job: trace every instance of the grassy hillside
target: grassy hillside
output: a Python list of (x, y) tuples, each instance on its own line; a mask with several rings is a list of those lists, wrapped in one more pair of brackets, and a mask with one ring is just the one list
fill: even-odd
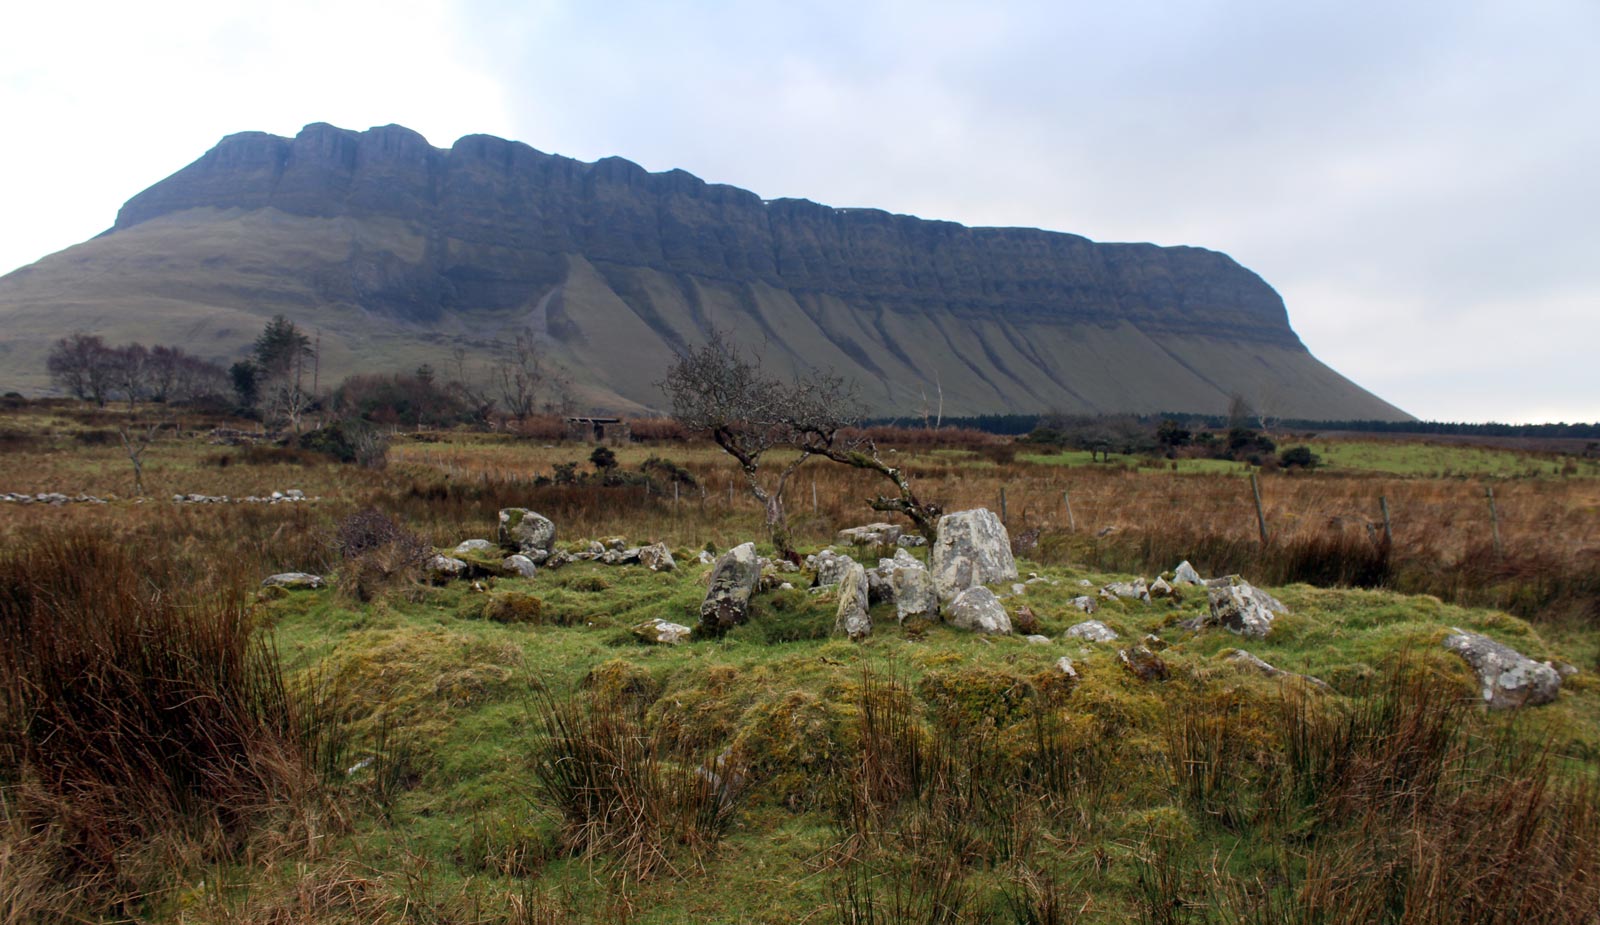
[[(628, 630), (646, 617), (694, 624), (707, 570), (693, 554), (761, 536), (759, 509), (727, 486), (731, 470), (711, 447), (675, 444), (618, 448), (624, 472), (662, 455), (687, 468), (705, 491), (535, 482), (590, 449), (468, 433), (397, 441), (385, 470), (361, 470), (289, 448), (212, 446), (198, 418), (152, 447), (145, 477), (153, 497), (132, 499), (114, 412), (10, 406), (0, 426), (9, 465), (0, 489), (119, 495), (106, 504), (0, 504), (0, 852), (0, 917), (7, 921), (294, 922), (1587, 922), (1599, 896), (1600, 589), (1592, 585), (1597, 481), (1548, 464), (1506, 464), (1498, 489), (1507, 551), (1484, 562), (1480, 483), (1427, 475), (1273, 474), (1261, 477), (1275, 540), (1261, 549), (1237, 477), (1102, 465), (1069, 468), (1009, 459), (1004, 445), (897, 449), (925, 493), (955, 508), (1006, 501), (1025, 586), (1006, 605), (1029, 607), (1047, 644), (894, 621), (892, 605), (874, 607), (874, 635), (858, 645), (833, 634), (836, 597), (799, 572), (757, 595), (748, 625), (678, 646), (644, 646)], [(429, 584), (377, 553), (349, 557), (353, 514), (372, 507), (434, 547), (492, 534), (496, 509), (524, 503), (554, 518), (564, 548), (615, 535), (672, 546), (678, 571), (578, 562), (533, 576)], [(1123, 637), (1103, 645), (1064, 636), (1084, 616), (1068, 602), (1112, 582), (1168, 570), (1183, 556), (1209, 574), (1240, 570), (1289, 606), (1265, 640), (1181, 627), (1206, 601), (1100, 601), (1099, 618)], [(1484, 713), (1466, 667), (1439, 644), (1455, 626), (1579, 668), (1552, 705), (1513, 713)], [(789, 500), (798, 539), (812, 549), (866, 516), (867, 482), (808, 465)], [(51, 717), (105, 707), (117, 724), (75, 726), (79, 749), (46, 748), (22, 720), (32, 681), (64, 678)], [(1340, 579), (1337, 566), (1370, 562), (1358, 517), (1377, 492), (1390, 499), (1396, 543), (1381, 572)], [(294, 487), (314, 500), (275, 504), (172, 504), (172, 492), (260, 496)], [(1168, 676), (1142, 681), (1121, 666), (1119, 652), (1150, 636)], [(332, 577), (322, 591), (262, 591), (260, 577), (293, 568)], [(1322, 683), (1263, 674), (1229, 658), (1237, 648)], [(142, 660), (96, 661), (94, 641), (125, 640)], [(1061, 491), (1072, 495), (1076, 530), (1066, 523)], [(209, 748), (229, 728), (238, 749)], [(239, 675), (192, 670), (227, 661)], [(168, 709), (129, 713), (152, 696)]]

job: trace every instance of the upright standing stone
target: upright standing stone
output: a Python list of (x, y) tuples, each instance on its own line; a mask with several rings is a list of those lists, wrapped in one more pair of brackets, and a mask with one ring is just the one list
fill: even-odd
[(872, 627), (869, 611), (869, 586), (866, 570), (861, 564), (852, 562), (846, 569), (839, 582), (840, 592), (835, 631), (844, 633), (853, 641), (858, 641), (870, 635)]
[(997, 516), (986, 509), (980, 508), (945, 515), (940, 518), (937, 528), (937, 537), (930, 554), (930, 568), (940, 600), (948, 601), (964, 590), (990, 583), (1015, 580), (1018, 574), (1007, 531)]
[(701, 624), (708, 630), (719, 633), (746, 621), (751, 596), (760, 578), (760, 569), (753, 543), (745, 543), (735, 547), (718, 559), (713, 567), (709, 590), (700, 608)]

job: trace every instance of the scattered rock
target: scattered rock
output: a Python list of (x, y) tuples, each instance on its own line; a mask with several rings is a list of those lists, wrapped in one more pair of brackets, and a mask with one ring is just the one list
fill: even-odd
[(1459, 655), (1475, 672), (1481, 686), (1482, 697), (1489, 708), (1499, 710), (1547, 704), (1555, 700), (1562, 682), (1561, 674), (1548, 664), (1535, 661), (1512, 648), (1482, 635), (1452, 627), (1453, 633), (1443, 641), (1444, 646)]
[(1562, 661), (1551, 661), (1545, 663), (1553, 668), (1563, 680), (1570, 678), (1580, 673), (1580, 669), (1572, 664)]
[(717, 560), (711, 572), (709, 590), (700, 607), (701, 623), (706, 629), (719, 633), (744, 622), (747, 618), (750, 598), (760, 577), (760, 571), (753, 543), (744, 543), (732, 549)]
[(1331, 689), (1327, 683), (1317, 678), (1285, 671), (1268, 663), (1251, 653), (1236, 649), (1224, 657), (1226, 661), (1236, 663), (1256, 671), (1267, 677), (1274, 678), (1280, 677), (1300, 679), (1315, 687), (1325, 690)]
[(1165, 650), (1168, 645), (1162, 638), (1152, 633), (1144, 635), (1142, 643), (1153, 651), (1159, 652)]
[(501, 566), (506, 573), (516, 575), (525, 578), (533, 578), (537, 570), (536, 564), (528, 557), (521, 554), (514, 554), (502, 560)]
[(1234, 633), (1250, 637), (1261, 638), (1269, 634), (1275, 613), (1266, 606), (1248, 583), (1239, 580), (1237, 584), (1208, 588), (1209, 614), (1202, 624), (1220, 626)]
[(631, 627), (633, 635), (645, 641), (657, 644), (676, 645), (689, 640), (692, 633), (692, 628), (657, 618), (653, 618)]
[(301, 572), (289, 572), (271, 575), (260, 583), (264, 587), (277, 587), (289, 590), (298, 590), (319, 589), (324, 587), (326, 583), (322, 577), (312, 574)]
[(467, 573), (469, 567), (466, 562), (456, 558), (439, 555), (435, 555), (424, 564), (424, 571), (428, 578), (435, 581), (447, 581), (462, 577)]
[(938, 539), (931, 551), (930, 569), (941, 600), (951, 600), (962, 591), (987, 584), (1015, 580), (1018, 574), (1006, 529), (997, 516), (983, 508), (943, 515), (938, 522), (937, 533)]
[(1204, 585), (1205, 581), (1186, 559), (1176, 567), (1173, 585)]
[(1181, 592), (1158, 576), (1148, 585), (1148, 595), (1150, 599), (1168, 599), (1181, 602), (1182, 596)]
[(824, 549), (812, 557), (808, 557), (808, 565), (815, 571), (814, 587), (825, 587), (838, 584), (850, 566), (856, 564), (850, 556), (836, 553), (831, 550)]
[(1087, 614), (1092, 614), (1097, 612), (1098, 606), (1094, 598), (1089, 596), (1078, 596), (1069, 601), (1069, 606), (1078, 609)]
[(845, 633), (853, 642), (863, 639), (871, 634), (872, 625), (869, 611), (869, 586), (866, 569), (858, 563), (851, 562), (838, 582), (840, 589), (835, 631)]
[(603, 564), (612, 565), (634, 564), (638, 562), (640, 557), (640, 547), (629, 547), (627, 548), (609, 548), (596, 560)]
[(918, 534), (902, 534), (896, 541), (897, 545), (903, 548), (913, 548), (925, 546), (927, 542), (925, 538)]
[(873, 546), (895, 544), (903, 532), (899, 526), (886, 523), (875, 523), (846, 529), (837, 532), (836, 545)]
[(945, 607), (946, 622), (955, 627), (986, 634), (1006, 635), (1012, 632), (1011, 622), (1002, 603), (994, 593), (987, 588), (980, 585), (959, 591)]
[(1031, 634), (1023, 637), (1026, 643), (1033, 645), (1051, 645), (1051, 640), (1047, 636), (1035, 634)]
[(1029, 635), (1038, 633), (1040, 625), (1037, 615), (1028, 605), (1023, 604), (1018, 606), (1012, 619), (1013, 627), (1016, 632)]
[(1061, 656), (1056, 663), (1056, 668), (1074, 684), (1078, 681), (1079, 677), (1072, 659), (1066, 656)]
[(655, 572), (672, 571), (676, 570), (676, 564), (671, 552), (665, 543), (657, 543), (642, 547), (638, 550), (637, 559), (640, 564)]
[(1147, 603), (1151, 603), (1151, 594), (1143, 578), (1130, 582), (1115, 582), (1107, 584), (1101, 591), (1101, 597), (1109, 600), (1122, 599), (1137, 600)]
[(1095, 620), (1089, 620), (1075, 625), (1066, 631), (1067, 636), (1093, 642), (1111, 642), (1120, 638), (1117, 633), (1101, 621)]
[(498, 540), (501, 546), (507, 550), (525, 555), (537, 563), (546, 560), (553, 550), (556, 537), (556, 528), (553, 522), (536, 512), (523, 508), (507, 508), (498, 511)]
[(545, 569), (553, 570), (560, 568), (577, 560), (575, 556), (563, 550), (558, 550), (552, 553), (540, 564), (534, 557), (524, 556), (529, 562), (542, 565)]
[(498, 548), (488, 540), (480, 539), (468, 539), (458, 544), (453, 550), (456, 555), (462, 555), (489, 551)]
[(696, 561), (702, 565), (711, 565), (716, 561), (716, 557), (711, 553), (702, 549), (696, 556)]
[(1170, 676), (1169, 670), (1160, 656), (1141, 644), (1130, 649), (1119, 650), (1118, 661), (1133, 675), (1143, 681), (1166, 681)]

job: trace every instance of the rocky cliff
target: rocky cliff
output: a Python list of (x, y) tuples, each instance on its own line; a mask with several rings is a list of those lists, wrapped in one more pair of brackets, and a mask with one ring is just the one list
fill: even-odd
[[(771, 200), (676, 170), (654, 175), (619, 157), (588, 164), (489, 136), (467, 136), (445, 151), (399, 125), (356, 132), (316, 123), (292, 139), (254, 132), (229, 136), (197, 161), (128, 201), (107, 234), (0, 280), (0, 318), (75, 314), (114, 328), (137, 321), (146, 341), (175, 326), (221, 349), (254, 333), (249, 317), (281, 313), (323, 332), (334, 371), (394, 366), (460, 347), (482, 359), (526, 325), (573, 374), (592, 403), (621, 410), (660, 405), (653, 384), (676, 351), (718, 327), (730, 329), (781, 370), (815, 363), (851, 375), (880, 413), (911, 413), (943, 396), (945, 414), (1018, 411), (1220, 410), (1234, 392), (1302, 417), (1390, 418), (1404, 415), (1314, 360), (1291, 330), (1282, 300), (1263, 280), (1222, 254), (1198, 248), (1096, 243), (1078, 236), (1027, 229), (975, 228), (864, 209), (833, 209), (803, 200)], [(98, 290), (114, 281), (122, 307)]]

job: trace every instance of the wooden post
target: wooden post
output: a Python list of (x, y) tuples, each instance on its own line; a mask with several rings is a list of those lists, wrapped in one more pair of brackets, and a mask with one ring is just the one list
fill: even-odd
[(813, 511), (813, 515), (818, 513), (818, 497), (816, 479), (813, 477), (811, 484), (811, 499)]
[(1063, 494), (1063, 498), (1069, 521), (1069, 530), (1075, 533), (1075, 519), (1074, 514), (1070, 500), (1070, 492), (1064, 489)]
[(728, 483), (728, 487), (729, 507), (732, 508), (734, 504), (734, 486), (731, 479)]
[(1006, 487), (1002, 485), (999, 490), (999, 501), (1001, 512), (1001, 519), (1003, 525), (1008, 521)]
[(1497, 556), (1503, 556), (1503, 548), (1498, 519), (1497, 507), (1492, 486), (1486, 486), (1486, 495), (1490, 510), (1494, 548)]
[(1269, 541), (1269, 535), (1267, 525), (1265, 520), (1258, 479), (1256, 473), (1252, 472), (1250, 478), (1253, 491), (1261, 544), (1265, 547)]
[(1380, 496), (1379, 501), (1383, 519), (1384, 543), (1386, 547), (1392, 547), (1392, 540), (1391, 519), (1388, 504), (1385, 496)]
[(674, 509), (676, 510), (678, 506), (680, 498), (680, 483), (675, 479), (673, 483), (674, 495)]

